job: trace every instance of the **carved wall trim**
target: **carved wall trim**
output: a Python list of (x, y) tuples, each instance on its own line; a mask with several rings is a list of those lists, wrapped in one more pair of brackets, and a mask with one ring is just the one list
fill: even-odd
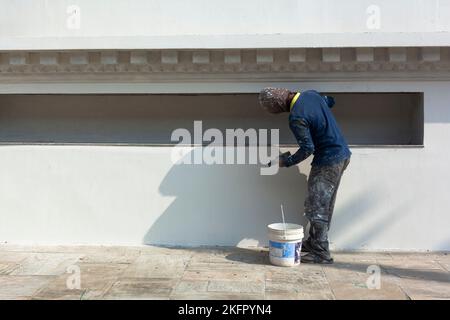
[(22, 80), (31, 81), (93, 80), (116, 81), (128, 81), (179, 80), (194, 81), (199, 79), (226, 80), (270, 79), (274, 78), (290, 80), (294, 78), (305, 79), (373, 79), (415, 79), (446, 80), (450, 79), (450, 47), (436, 47), (410, 48), (394, 47), (392, 48), (322, 48), (302, 49), (188, 50), (141, 50), (125, 51), (121, 50), (89, 51), (60, 51), (26, 52), (22, 51), (0, 52), (0, 82), (18, 81)]

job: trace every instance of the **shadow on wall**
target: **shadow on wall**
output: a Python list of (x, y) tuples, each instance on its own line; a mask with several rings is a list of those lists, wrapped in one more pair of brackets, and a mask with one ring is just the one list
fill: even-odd
[[(175, 164), (161, 183), (159, 190), (164, 196), (176, 196), (175, 200), (153, 224), (147, 232), (144, 238), (144, 244), (163, 245), (183, 245), (190, 246), (207, 245), (213, 243), (217, 245), (230, 245), (234, 246), (240, 244), (266, 246), (267, 242), (267, 224), (281, 221), (280, 204), (283, 204), (287, 222), (305, 224), (306, 220), (303, 215), (303, 205), (307, 188), (307, 177), (299, 172), (297, 167), (287, 169), (282, 167), (276, 175), (265, 176), (260, 174), (260, 165), (239, 165)], [(184, 157), (192, 157), (192, 152)]]

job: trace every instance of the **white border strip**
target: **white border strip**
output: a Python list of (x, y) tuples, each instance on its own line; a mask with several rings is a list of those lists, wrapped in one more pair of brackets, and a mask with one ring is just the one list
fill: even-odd
[(245, 35), (197, 35), (167, 36), (87, 37), (8, 37), (0, 38), (0, 50), (102, 50), (114, 49), (118, 50), (149, 49), (234, 49), (271, 48), (310, 48), (353, 47), (405, 47), (450, 46), (450, 32), (391, 33), (381, 32), (368, 32), (366, 33), (324, 34), (287, 34)]

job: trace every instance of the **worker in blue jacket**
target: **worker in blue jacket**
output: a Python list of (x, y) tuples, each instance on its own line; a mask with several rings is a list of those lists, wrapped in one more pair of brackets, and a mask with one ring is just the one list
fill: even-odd
[(342, 174), (349, 164), (351, 153), (345, 140), (330, 109), (334, 106), (334, 99), (329, 96), (323, 96), (316, 91), (312, 90), (301, 92), (292, 92), (286, 89), (278, 88), (265, 88), (260, 92), (259, 97), (260, 104), (267, 112), (274, 113), (289, 112), (289, 125), (300, 147), (294, 154), (286, 153), (281, 155), (277, 161), (280, 167), (290, 167), (299, 163), (314, 154), (312, 166), (308, 180), (308, 193), (305, 203), (305, 215), (310, 222), (309, 237), (302, 245), (302, 252), (306, 252), (301, 258), (301, 262), (312, 263), (334, 263), (329, 250), (328, 233), (333, 213), (336, 196)]

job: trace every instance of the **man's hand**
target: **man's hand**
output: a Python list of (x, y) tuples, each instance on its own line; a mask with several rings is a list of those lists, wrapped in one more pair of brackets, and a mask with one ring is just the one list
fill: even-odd
[(288, 152), (286, 152), (280, 155), (278, 161), (279, 159), (279, 167), (286, 167), (286, 159), (291, 156), (291, 154), (288, 150)]
[(268, 165), (270, 167), (275, 164), (274, 163), (278, 162), (278, 166), (281, 167), (286, 167), (285, 160), (285, 159), (291, 155), (292, 154), (288, 151), (280, 155), (279, 156), (277, 159), (269, 162)]

